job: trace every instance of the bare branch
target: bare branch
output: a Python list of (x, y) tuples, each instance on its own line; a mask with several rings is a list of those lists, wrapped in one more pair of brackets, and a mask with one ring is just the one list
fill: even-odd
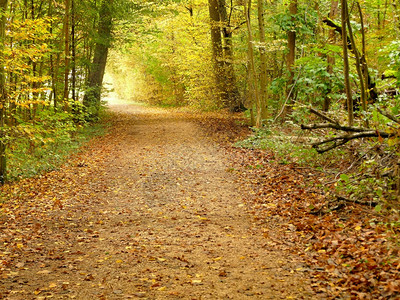
[(314, 109), (311, 106), (310, 109), (309, 107), (310, 111), (311, 112), (323, 119), (324, 119), (329, 122), (334, 124), (338, 124), (339, 123), (338, 121), (331, 118), (327, 116), (323, 113)]
[(349, 126), (343, 126), (339, 124), (335, 123), (334, 124), (330, 123), (319, 123), (321, 124), (316, 124), (306, 125), (302, 124), (300, 128), (309, 130), (316, 129), (321, 129), (330, 128), (343, 131), (350, 132), (364, 132), (371, 131), (371, 129), (359, 127)]
[[(318, 153), (324, 153), (342, 145), (343, 145), (352, 140), (361, 138), (372, 137), (376, 137), (389, 138), (391, 135), (383, 131), (374, 130), (370, 130), (368, 131), (359, 132), (352, 134), (347, 134), (335, 137), (315, 143), (312, 144), (312, 147), (315, 148)], [(324, 145), (329, 143), (333, 143), (333, 144), (327, 147), (323, 148), (320, 147)]]

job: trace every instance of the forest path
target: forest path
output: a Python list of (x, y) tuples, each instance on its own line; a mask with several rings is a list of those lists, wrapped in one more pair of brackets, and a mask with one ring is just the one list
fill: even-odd
[[(28, 203), (29, 215), (14, 213), (14, 220), (8, 219), (3, 229), (8, 238), (9, 246), (15, 244), (14, 250), (6, 249), (13, 257), (0, 279), (0, 295), (5, 299), (261, 299), (311, 299), (301, 274), (291, 271), (297, 267), (287, 253), (271, 251), (261, 229), (254, 224), (235, 182), (234, 175), (227, 171), (229, 163), (223, 151), (207, 137), (195, 123), (184, 115), (140, 106), (119, 104), (113, 106), (114, 124), (107, 136), (94, 140), (89, 148), (73, 163), (59, 171), (44, 175)], [(12, 230), (23, 225), (22, 231)]]

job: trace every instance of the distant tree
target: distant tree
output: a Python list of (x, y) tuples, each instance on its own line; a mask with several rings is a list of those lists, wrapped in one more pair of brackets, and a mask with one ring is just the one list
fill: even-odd
[(233, 64), (232, 28), (230, 28), (230, 20), (227, 13), (225, 0), (208, 0), (210, 21), (210, 25), (212, 55), (214, 67), (214, 72), (215, 82), (219, 95), (224, 106), (233, 110), (234, 110), (240, 106), (239, 99), (239, 93), (236, 84), (236, 77)]

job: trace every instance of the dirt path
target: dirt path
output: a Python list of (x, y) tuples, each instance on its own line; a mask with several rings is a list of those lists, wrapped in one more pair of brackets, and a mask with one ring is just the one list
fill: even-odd
[[(194, 123), (181, 116), (137, 106), (113, 106), (116, 122), (111, 134), (99, 140), (86, 153), (70, 166), (45, 176), (30, 197), (31, 201), (21, 205), (30, 211), (29, 215), (18, 214), (18, 209), (2, 219), (3, 263), (0, 281), (0, 298), (9, 299), (263, 299), (310, 299), (307, 284), (298, 272), (293, 272), (297, 263), (285, 253), (271, 251), (261, 229), (254, 225), (231, 174), (227, 171), (229, 164), (222, 151), (206, 137)], [(25, 228), (16, 230), (23, 223)]]

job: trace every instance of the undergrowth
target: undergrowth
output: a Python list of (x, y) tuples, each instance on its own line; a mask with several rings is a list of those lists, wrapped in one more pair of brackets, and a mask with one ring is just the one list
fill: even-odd
[(305, 136), (303, 131), (294, 127), (294, 126), (287, 125), (285, 128), (273, 126), (265, 127), (261, 129), (253, 128), (254, 134), (244, 140), (235, 143), (235, 146), (244, 148), (268, 150), (274, 153), (275, 159), (282, 164), (297, 163), (299, 166), (315, 168), (322, 171), (337, 169), (337, 165), (336, 162), (345, 156), (345, 151), (340, 149), (321, 155), (317, 153), (318, 152), (309, 145), (314, 137)]
[(7, 181), (15, 181), (24, 178), (32, 177), (47, 171), (51, 171), (60, 167), (71, 155), (75, 153), (86, 143), (93, 137), (104, 135), (107, 130), (107, 123), (103, 120), (107, 119), (107, 114), (104, 112), (100, 121), (89, 123), (77, 123), (67, 114), (55, 114), (51, 120), (47, 117), (32, 124), (24, 124), (21, 128), (20, 132), (16, 132), (19, 138), (11, 138), (11, 142), (7, 149)]
[[(330, 184), (322, 184), (321, 187), (334, 197), (366, 204), (375, 207), (376, 212), (380, 212), (384, 209), (389, 210), (398, 209), (398, 204), (395, 179), (397, 174), (395, 167), (397, 158), (393, 150), (384, 143), (370, 139), (358, 140), (341, 147), (319, 155), (316, 150), (311, 147), (312, 142), (322, 138), (320, 133), (319, 137), (303, 131), (290, 124), (286, 124), (278, 128), (275, 124), (261, 129), (253, 129), (254, 134), (244, 140), (237, 142), (234, 146), (244, 148), (268, 150), (274, 154), (274, 159), (281, 164), (288, 164), (295, 163), (298, 167), (310, 168), (324, 172), (325, 181)], [(328, 131), (325, 135), (329, 135)]]

